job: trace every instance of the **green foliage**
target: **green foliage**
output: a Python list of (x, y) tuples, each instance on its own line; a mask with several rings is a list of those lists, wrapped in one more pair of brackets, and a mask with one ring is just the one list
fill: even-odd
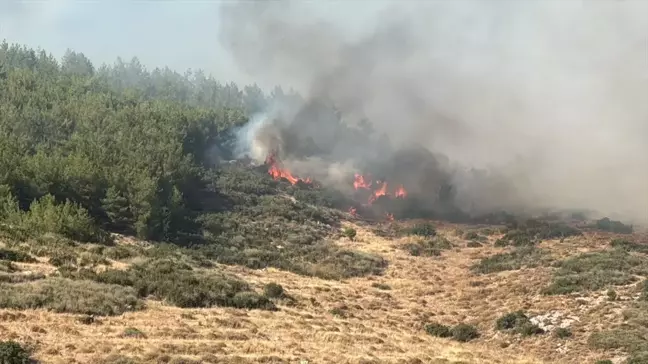
[(140, 330), (136, 328), (132, 327), (127, 327), (123, 332), (121, 335), (122, 337), (133, 338), (146, 338), (146, 335)]
[(615, 364), (610, 360), (598, 360), (594, 363), (597, 364)]
[(427, 333), (433, 336), (444, 338), (451, 337), (452, 335), (450, 328), (451, 327), (438, 323), (428, 323), (430, 324), (426, 324), (424, 328)]
[(125, 271), (109, 269), (100, 273), (84, 270), (66, 273), (69, 277), (91, 279), (102, 283), (133, 287), (140, 297), (152, 296), (176, 306), (186, 308), (222, 306), (245, 308), (267, 309), (272, 310), (276, 308), (267, 298), (252, 291), (248, 284), (235, 278), (217, 274), (207, 274), (194, 271), (190, 266), (173, 260), (165, 259), (153, 259), (134, 266)]
[(31, 352), (19, 343), (14, 341), (0, 341), (0, 363), (5, 364), (27, 364), (31, 363)]
[(609, 218), (605, 217), (596, 221), (594, 227), (601, 230), (614, 233), (625, 234), (632, 234), (634, 230), (633, 225), (626, 225), (619, 221), (609, 219)]
[(67, 200), (62, 204), (57, 204), (53, 196), (49, 194), (31, 203), (29, 211), (20, 217), (20, 224), (42, 234), (47, 233), (51, 233), (60, 234), (66, 237), (83, 242), (107, 242), (108, 238), (106, 234), (96, 227), (92, 219), (86, 210), (82, 207)]
[(354, 241), (355, 238), (357, 234), (357, 232), (355, 229), (348, 227), (343, 230), (342, 235), (348, 238), (350, 239), (348, 240)]
[(0, 248), (0, 260), (3, 260), (17, 262), (35, 262), (36, 260), (28, 254), (22, 252), (9, 249)]
[(518, 222), (510, 225), (508, 230), (504, 236), (496, 242), (496, 246), (511, 246), (518, 247), (534, 245), (543, 240), (560, 239), (569, 237), (583, 235), (580, 230), (563, 223), (548, 222), (535, 220), (529, 220), (522, 222)]
[(137, 298), (134, 291), (130, 288), (86, 281), (77, 281), (60, 278), (50, 278), (33, 282), (12, 284), (0, 283), (0, 307), (16, 309), (35, 309), (42, 308), (58, 312), (103, 315), (118, 315), (124, 312), (141, 308), (141, 303)]
[(496, 322), (496, 329), (502, 331), (514, 330), (529, 322), (528, 316), (522, 311), (518, 311), (514, 312), (508, 313), (499, 318)]
[(374, 282), (371, 286), (378, 289), (383, 290), (390, 290), (391, 288), (390, 286), (384, 283)]
[(407, 243), (402, 245), (402, 249), (406, 250), (410, 255), (415, 256), (424, 256), (428, 257), (435, 256), (440, 256), (442, 251), (443, 250), (452, 249), (452, 244), (448, 240), (439, 236), (437, 236), (430, 239), (417, 241), (412, 243)]
[(267, 284), (266, 284), (264, 288), (264, 293), (266, 297), (273, 298), (280, 298), (284, 296), (285, 294), (283, 287), (276, 283), (272, 282)]
[(624, 250), (630, 252), (636, 252), (646, 254), (648, 254), (648, 244), (638, 243), (629, 240), (623, 239), (614, 239), (610, 242), (610, 246), (616, 249)]
[(428, 238), (432, 238), (436, 236), (436, 229), (434, 225), (428, 222), (418, 223), (404, 230), (407, 235), (414, 235), (423, 237)]
[(497, 254), (483, 259), (479, 262), (471, 267), (472, 271), (479, 274), (486, 274), (512, 270), (517, 270), (526, 267), (530, 268), (539, 266), (548, 263), (550, 259), (545, 252), (532, 246), (522, 247), (516, 249), (511, 252)]
[(459, 324), (451, 328), (452, 338), (457, 341), (462, 342), (466, 342), (470, 341), (479, 337), (479, 333), (476, 327), (472, 325), (466, 324)]
[(585, 253), (557, 263), (557, 269), (550, 285), (544, 290), (544, 294), (565, 294), (573, 292), (594, 291), (615, 286), (624, 286), (637, 281), (637, 275), (645, 276), (648, 272), (648, 261), (643, 257), (631, 254), (623, 250), (606, 251)]
[(476, 327), (472, 325), (466, 324), (459, 324), (455, 326), (451, 327), (438, 323), (429, 323), (424, 326), (425, 331), (430, 335), (443, 338), (451, 338), (454, 340), (461, 342), (466, 342), (470, 341), (479, 337), (479, 333)]

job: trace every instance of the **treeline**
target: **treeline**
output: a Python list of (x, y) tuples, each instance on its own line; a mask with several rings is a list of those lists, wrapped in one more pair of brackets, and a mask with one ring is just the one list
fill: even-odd
[[(118, 61), (113, 65), (96, 67), (81, 53), (68, 51), (60, 61), (43, 51), (3, 42), (0, 46), (0, 188), (2, 195), (2, 214), (7, 224), (54, 231), (80, 240), (99, 241), (105, 237), (101, 230), (133, 234), (144, 239), (164, 241), (179, 241), (201, 233), (196, 221), (201, 211), (214, 209), (213, 173), (208, 168), (212, 148), (217, 145), (221, 156), (228, 157), (233, 142), (232, 131), (247, 121), (247, 115), (259, 111), (275, 98), (299, 97), (294, 94), (285, 95), (279, 87), (268, 95), (255, 85), (240, 88), (235, 84), (222, 84), (201, 72), (179, 74), (168, 69), (146, 70), (136, 58), (129, 62)], [(34, 224), (34, 214), (43, 214), (41, 224)]]

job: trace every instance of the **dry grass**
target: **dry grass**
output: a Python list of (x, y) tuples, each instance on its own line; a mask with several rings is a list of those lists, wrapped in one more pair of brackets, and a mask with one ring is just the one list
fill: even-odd
[[(113, 317), (103, 317), (90, 324), (79, 322), (79, 315), (59, 314), (38, 310), (16, 311), (0, 309), (0, 340), (12, 339), (36, 345), (36, 358), (47, 363), (117, 363), (119, 356), (134, 358), (144, 363), (298, 363), (302, 360), (314, 363), (585, 363), (614, 356), (608, 353), (594, 351), (586, 345), (590, 333), (621, 321), (624, 301), (606, 301), (604, 291), (582, 296), (544, 296), (540, 292), (552, 279), (549, 266), (483, 275), (472, 274), (470, 267), (480, 259), (507, 250), (491, 246), (498, 236), (491, 236), (482, 247), (468, 249), (462, 236), (454, 233), (458, 226), (443, 225), (438, 230), (456, 246), (435, 257), (413, 257), (399, 246), (412, 241), (412, 237), (391, 240), (375, 236), (366, 226), (352, 225), (358, 231), (355, 240), (341, 239), (339, 245), (384, 256), (391, 264), (384, 275), (335, 281), (306, 277), (275, 269), (253, 270), (236, 266), (224, 266), (220, 269), (240, 276), (260, 290), (268, 283), (278, 282), (294, 300), (278, 300), (278, 312), (224, 308), (198, 309), (181, 309), (148, 301), (146, 310)], [(579, 318), (571, 327), (573, 337), (564, 341), (547, 334), (524, 338), (495, 331), (495, 321), (502, 315), (517, 309), (532, 313), (559, 312)], [(583, 237), (547, 242), (540, 244), (557, 260), (582, 252), (602, 249), (610, 238), (587, 234)], [(431, 321), (452, 325), (463, 322), (477, 325), (482, 336), (469, 343), (459, 343), (427, 335), (422, 326)], [(378, 289), (376, 283), (390, 286), (389, 290)], [(138, 329), (142, 335), (125, 335)], [(619, 296), (632, 294), (618, 289)]]

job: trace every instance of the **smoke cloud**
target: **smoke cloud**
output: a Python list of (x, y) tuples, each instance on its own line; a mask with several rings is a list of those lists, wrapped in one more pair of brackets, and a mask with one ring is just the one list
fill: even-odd
[[(220, 42), (230, 51), (243, 71), (254, 77), (296, 87), (306, 98), (295, 106), (275, 105), (257, 118), (241, 135), (241, 145), (259, 159), (271, 151), (278, 151), (287, 164), (306, 172), (341, 182), (345, 174), (357, 169), (372, 169), (421, 192), (437, 190), (446, 182), (454, 185), (458, 205), (479, 212), (505, 208), (529, 211), (582, 208), (641, 223), (648, 222), (648, 3), (644, 1), (616, 0), (586, 1), (463, 1), (389, 3), (375, 17), (374, 22), (352, 32), (343, 20), (324, 18), (311, 2), (270, 1), (225, 3), (220, 10)], [(341, 135), (341, 123), (351, 127)]]

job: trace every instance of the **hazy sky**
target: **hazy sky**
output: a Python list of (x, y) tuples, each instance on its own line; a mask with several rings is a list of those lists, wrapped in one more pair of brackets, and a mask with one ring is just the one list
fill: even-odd
[[(11, 42), (26, 44), (32, 47), (40, 47), (60, 58), (67, 48), (82, 52), (98, 64), (105, 62), (112, 63), (119, 56), (127, 60), (136, 55), (146, 67), (168, 66), (179, 71), (201, 68), (213, 73), (218, 79), (248, 82), (253, 79), (239, 72), (229, 54), (223, 50), (218, 41), (219, 8), (227, 1), (186, 0), (182, 1), (132, 1), (108, 0), (104, 1), (58, 0), (25, 1), (1, 0), (0, 5), (0, 39), (4, 38)], [(384, 6), (385, 1), (345, 1), (344, 11), (334, 10), (341, 1), (310, 2), (309, 6), (317, 8), (318, 16), (332, 17), (357, 29), (378, 9)]]

